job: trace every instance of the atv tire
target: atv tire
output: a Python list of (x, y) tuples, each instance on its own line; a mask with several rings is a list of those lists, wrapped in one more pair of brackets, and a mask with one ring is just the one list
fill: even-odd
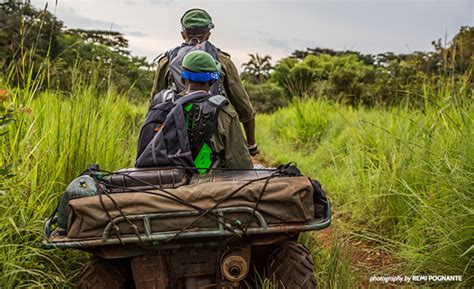
[(94, 255), (84, 267), (81, 273), (77, 288), (82, 289), (106, 289), (110, 288), (125, 289), (134, 288), (129, 259), (117, 259), (113, 260), (105, 259), (95, 256)]
[(269, 256), (266, 266), (268, 277), (272, 278), (275, 282), (276, 288), (281, 289), (313, 289), (317, 288), (317, 283), (314, 274), (314, 267), (311, 254), (307, 248), (298, 242), (292, 241), (287, 241), (273, 252)]

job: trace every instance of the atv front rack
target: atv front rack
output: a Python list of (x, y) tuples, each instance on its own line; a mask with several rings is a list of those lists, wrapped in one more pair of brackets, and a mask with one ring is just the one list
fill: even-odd
[[(279, 233), (296, 233), (324, 229), (331, 225), (331, 212), (329, 202), (328, 204), (325, 218), (315, 219), (305, 223), (294, 223), (268, 224), (260, 212), (249, 207), (236, 207), (220, 208), (213, 210), (213, 213), (218, 216), (218, 227), (214, 229), (191, 229), (188, 231), (175, 231), (153, 232), (151, 228), (151, 220), (160, 219), (172, 219), (182, 217), (200, 216), (202, 212), (197, 211), (128, 215), (127, 220), (143, 223), (144, 233), (137, 234), (123, 235), (119, 238), (113, 234), (113, 225), (125, 221), (123, 216), (117, 217), (106, 225), (101, 238), (89, 239), (72, 239), (57, 234), (57, 231), (51, 231), (52, 219), (48, 220), (45, 225), (44, 234), (43, 247), (47, 249), (62, 248), (80, 248), (95, 247), (107, 245), (142, 243), (150, 243), (155, 246), (161, 247), (171, 240), (180, 240), (194, 238), (198, 239), (205, 238), (212, 238), (229, 237), (237, 235), (261, 235)], [(257, 220), (257, 226), (248, 227), (245, 231), (241, 228), (236, 228), (235, 224), (231, 224), (226, 221), (225, 214), (240, 213), (248, 214)]]

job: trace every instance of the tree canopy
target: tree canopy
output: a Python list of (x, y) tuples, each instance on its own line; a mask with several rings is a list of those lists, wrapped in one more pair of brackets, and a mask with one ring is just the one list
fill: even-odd
[(261, 56), (257, 53), (255, 54), (249, 54), (250, 60), (242, 65), (244, 68), (244, 73), (243, 78), (247, 77), (250, 82), (257, 83), (261, 83), (267, 80), (269, 76), (271, 71), (273, 68), (270, 62), (271, 56), (267, 55)]
[(125, 92), (132, 98), (148, 97), (148, 92), (152, 84), (153, 73), (150, 65), (144, 57), (133, 56), (129, 50), (128, 41), (122, 33), (113, 31), (70, 29), (47, 10), (47, 6), (42, 11), (28, 4), (24, 4), (12, 1), (0, 4), (0, 63), (2, 67), (1, 72), (9, 77), (20, 86), (25, 84), (28, 75), (38, 76), (46, 74), (44, 86), (52, 87), (67, 91), (74, 87), (75, 83), (79, 81), (86, 81), (106, 90), (112, 83), (119, 92)]
[[(415, 52), (408, 54), (397, 54), (390, 52), (378, 54), (365, 54), (355, 51), (340, 51), (324, 48), (309, 48), (305, 50), (296, 50), (288, 57), (279, 60), (265, 79), (283, 89), (283, 98), (290, 99), (294, 97), (321, 97), (354, 105), (360, 104), (370, 106), (382, 104), (397, 104), (403, 102), (407, 102), (413, 105), (421, 105), (427, 100), (423, 98), (427, 86), (434, 90), (429, 93), (434, 99), (457, 87), (463, 87), (462, 95), (467, 99), (473, 97), (474, 33), (474, 27), (461, 27), (458, 34), (447, 44), (443, 45), (441, 39), (432, 42), (434, 50), (429, 52)], [(246, 85), (255, 103), (266, 103), (267, 105), (256, 107), (261, 111), (268, 111), (268, 101), (273, 101), (277, 104), (285, 103), (280, 100), (271, 100), (263, 96), (261, 89), (255, 87), (255, 83), (263, 83), (258, 81), (251, 81), (254, 85)], [(259, 70), (258, 59), (255, 55), (250, 55), (250, 61), (244, 64), (245, 70), (243, 74), (245, 79), (252, 80), (248, 75), (252, 75), (254, 79), (258, 79)]]

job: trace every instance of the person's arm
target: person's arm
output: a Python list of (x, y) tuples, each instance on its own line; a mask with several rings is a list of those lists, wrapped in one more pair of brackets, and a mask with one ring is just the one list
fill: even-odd
[(250, 147), (251, 146), (256, 144), (255, 133), (255, 120), (253, 119), (249, 120), (249, 121), (242, 123), (247, 139), (246, 137), (247, 143)]
[(255, 112), (251, 104), (250, 98), (242, 84), (237, 70), (235, 66), (228, 55), (222, 52), (221, 51), (219, 57), (224, 73), (224, 87), (229, 100), (234, 107), (239, 116), (239, 118), (243, 125), (248, 145), (251, 146), (256, 144), (255, 135)]

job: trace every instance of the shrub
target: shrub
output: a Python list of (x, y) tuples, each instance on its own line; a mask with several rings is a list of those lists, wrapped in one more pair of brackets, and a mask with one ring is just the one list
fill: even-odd
[(305, 52), (296, 50), (292, 56), (279, 60), (270, 76), (270, 81), (281, 87), (288, 96), (323, 98), (356, 106), (361, 105), (372, 107), (378, 105), (384, 105), (393, 106), (401, 104), (419, 108), (426, 107), (427, 103), (439, 103), (445, 101), (456, 94), (457, 100), (463, 102), (472, 101), (474, 93), (473, 70), (473, 51), (474, 27), (461, 27), (460, 31), (447, 46), (443, 47), (440, 40), (433, 42), (434, 51), (428, 52), (415, 52), (408, 54), (396, 54), (389, 52), (376, 55), (365, 55), (352, 51), (336, 51), (329, 49), (309, 49)]
[(277, 85), (273, 83), (253, 84), (248, 82), (244, 82), (244, 85), (249, 95), (253, 105), (256, 110), (261, 113), (270, 113), (276, 110), (281, 107), (285, 106), (289, 103), (289, 99), (285, 96), (282, 88)]

